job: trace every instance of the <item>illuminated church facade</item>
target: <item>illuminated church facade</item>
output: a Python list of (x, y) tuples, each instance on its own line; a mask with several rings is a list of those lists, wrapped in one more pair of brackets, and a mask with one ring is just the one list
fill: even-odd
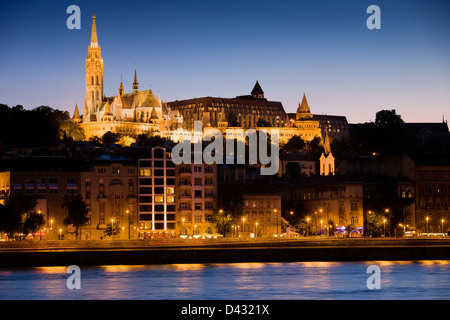
[(160, 94), (156, 98), (152, 90), (139, 90), (139, 83), (137, 79), (137, 72), (135, 67), (133, 90), (131, 93), (125, 93), (123, 83), (121, 82), (116, 95), (109, 97), (105, 97), (104, 92), (104, 85), (103, 70), (104, 66), (101, 54), (101, 48), (98, 43), (96, 24), (96, 18), (94, 13), (93, 18), (91, 37), (91, 42), (88, 48), (88, 54), (86, 60), (86, 88), (84, 106), (81, 116), (76, 105), (72, 121), (80, 125), (84, 132), (86, 140), (95, 137), (100, 137), (108, 131), (120, 133), (126, 135), (134, 136), (144, 133), (148, 133), (152, 132), (159, 135), (168, 134), (171, 130), (175, 130), (182, 125), (182, 118), (176, 110), (172, 112), (168, 109), (166, 104), (161, 101)]
[(159, 92), (157, 98), (150, 89), (140, 91), (137, 76), (136, 65), (134, 71), (133, 92), (125, 93), (122, 80), (116, 95), (109, 97), (104, 96), (104, 80), (103, 73), (104, 65), (100, 47), (97, 36), (96, 18), (94, 13), (92, 22), (91, 39), (85, 64), (86, 78), (85, 100), (81, 116), (76, 104), (72, 120), (83, 129), (86, 140), (96, 137), (101, 137), (108, 131), (120, 133), (121, 135), (136, 136), (143, 133), (150, 133), (174, 140), (179, 130), (184, 129), (190, 131), (194, 137), (193, 127), (194, 121), (202, 121), (202, 129), (214, 127), (224, 132), (228, 129), (279, 129), (279, 143), (285, 143), (296, 134), (306, 141), (310, 141), (316, 137), (322, 137), (319, 121), (313, 119), (305, 94), (293, 118), (286, 113), (281, 102), (267, 100), (261, 87), (257, 81), (250, 95), (240, 96), (233, 98), (219, 98), (209, 97), (169, 102), (162, 102)]

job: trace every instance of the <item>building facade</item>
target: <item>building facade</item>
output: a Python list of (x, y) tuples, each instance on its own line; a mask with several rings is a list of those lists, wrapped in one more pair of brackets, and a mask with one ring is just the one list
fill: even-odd
[(175, 199), (176, 181), (175, 166), (172, 161), (170, 153), (164, 147), (155, 147), (151, 149), (151, 157), (139, 159), (138, 164), (138, 210), (139, 238), (170, 238), (176, 236), (176, 206)]
[(119, 228), (119, 234), (113, 236), (112, 239), (137, 239), (137, 168), (135, 162), (130, 158), (126, 156), (116, 156), (104, 155), (97, 158), (89, 164), (83, 166), (81, 173), (81, 194), (88, 208), (89, 224), (81, 228), (81, 235), (83, 240), (96, 239), (108, 239), (104, 232), (108, 225), (113, 225)]
[(207, 165), (206, 163), (196, 164), (192, 162), (191, 164), (181, 164), (176, 166), (176, 184), (177, 188), (176, 192), (177, 212), (177, 234), (182, 237), (199, 236), (207, 236), (205, 235), (216, 233), (216, 229), (213, 216), (217, 208), (217, 185), (217, 164)]

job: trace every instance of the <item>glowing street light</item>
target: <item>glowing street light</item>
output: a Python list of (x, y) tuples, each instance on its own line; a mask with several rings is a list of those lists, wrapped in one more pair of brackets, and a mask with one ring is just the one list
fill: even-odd
[(255, 224), (255, 239), (257, 237), (257, 233), (258, 223), (257, 221)]
[(383, 220), (384, 226), (384, 238), (386, 236), (385, 229), (386, 219)]
[(442, 233), (444, 236), (444, 226), (443, 228), (444, 224), (444, 219), (441, 220), (442, 226)]
[(307, 217), (306, 222), (306, 236), (308, 236), (308, 223), (310, 219), (311, 218)]
[(428, 229), (429, 231), (428, 226), (429, 217), (426, 217), (427, 231), (427, 236), (429, 236), (429, 232)]
[(243, 217), (243, 229), (242, 230), (244, 236), (245, 234), (245, 217)]

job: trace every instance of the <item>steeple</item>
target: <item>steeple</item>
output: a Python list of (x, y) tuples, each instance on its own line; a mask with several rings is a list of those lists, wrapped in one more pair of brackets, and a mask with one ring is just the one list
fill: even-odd
[(264, 92), (261, 87), (258, 81), (257, 81), (251, 93), (251, 94), (254, 98), (263, 99), (264, 97)]
[(158, 95), (157, 100), (160, 107), (162, 107), (162, 103), (160, 95), (160, 93), (158, 90)]
[(72, 119), (73, 124), (74, 123), (78, 123), (81, 122), (81, 119), (77, 105), (78, 104), (76, 104)]
[(301, 103), (299, 103), (298, 108), (296, 114), (296, 119), (312, 118), (313, 115), (311, 113), (306, 97), (305, 92)]
[(95, 12), (94, 12), (92, 17), (93, 19), (91, 35), (91, 42), (90, 46), (95, 48), (98, 47), (98, 43), (97, 34), (96, 25), (95, 18), (96, 20)]
[(94, 113), (98, 111), (102, 103), (104, 95), (103, 86), (103, 60), (101, 56), (101, 49), (98, 43), (96, 24), (96, 17), (94, 12), (93, 17), (91, 37), (91, 42), (88, 48), (88, 53), (85, 66), (86, 70), (86, 82), (85, 105), (83, 111), (83, 122), (90, 122)]
[(122, 80), (122, 74), (121, 77), (121, 81), (119, 89), (119, 96), (121, 96), (125, 94), (123, 85)]
[(331, 154), (330, 139), (329, 141), (328, 131), (325, 131), (324, 149), (324, 154), (327, 155)]
[(133, 85), (133, 93), (138, 93), (139, 91), (139, 84), (137, 80), (136, 63), (135, 66), (134, 80)]

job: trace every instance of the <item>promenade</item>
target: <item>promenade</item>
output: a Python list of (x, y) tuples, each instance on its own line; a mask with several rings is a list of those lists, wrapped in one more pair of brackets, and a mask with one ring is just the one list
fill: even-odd
[(155, 264), (190, 263), (276, 262), (323, 261), (361, 261), (384, 260), (450, 260), (450, 237), (438, 238), (423, 237), (394, 239), (390, 238), (377, 239), (365, 238), (311, 238), (282, 238), (278, 239), (270, 238), (235, 239), (231, 238), (217, 239), (126, 240), (121, 240), (37, 241), (22, 241), (0, 242), (0, 267), (18, 267), (88, 265), (132, 265)]

